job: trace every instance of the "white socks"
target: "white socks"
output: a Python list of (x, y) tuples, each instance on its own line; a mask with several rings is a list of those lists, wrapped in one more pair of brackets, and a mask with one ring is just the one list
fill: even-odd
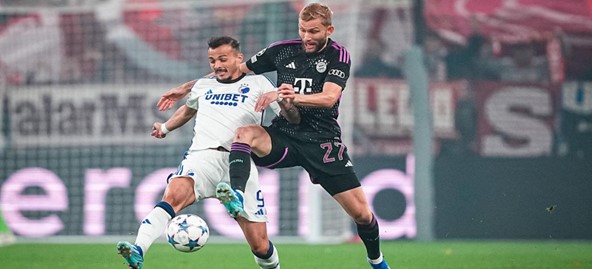
[(277, 250), (274, 245), (270, 243), (270, 247), (273, 247), (272, 251), (273, 251), (270, 257), (265, 259), (261, 258), (256, 255), (254, 255), (255, 260), (261, 269), (280, 269), (279, 256)]
[(139, 227), (135, 243), (138, 246), (143, 250), (144, 256), (148, 249), (155, 240), (162, 235), (166, 228), (167, 223), (171, 220), (171, 216), (162, 208), (157, 206), (146, 216)]

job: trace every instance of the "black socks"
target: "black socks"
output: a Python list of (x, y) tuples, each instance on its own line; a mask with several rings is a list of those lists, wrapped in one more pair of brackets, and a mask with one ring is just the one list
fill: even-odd
[(250, 173), (251, 165), (250, 161), (251, 147), (247, 144), (235, 142), (231, 145), (231, 149), (229, 157), (229, 168), (230, 184), (233, 189), (241, 190), (244, 194), (245, 189)]
[(363, 242), (366, 248), (367, 252), (368, 258), (375, 259), (379, 258), (381, 254), (380, 250), (379, 231), (379, 227), (376, 219), (374, 215), (372, 215), (372, 219), (371, 223), (365, 225), (356, 223), (357, 227), (357, 231), (359, 236)]

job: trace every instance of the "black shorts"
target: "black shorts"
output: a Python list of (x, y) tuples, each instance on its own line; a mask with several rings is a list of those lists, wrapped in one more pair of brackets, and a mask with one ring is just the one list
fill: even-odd
[(347, 153), (347, 147), (340, 141), (330, 141), (322, 143), (316, 142), (309, 142), (297, 140), (274, 128), (264, 127), (270, 136), (272, 143), (272, 148), (271, 153), (264, 157), (260, 158), (253, 154), (252, 157), (257, 166), (273, 169), (300, 166), (304, 168), (310, 175), (312, 183), (319, 184), (332, 196), (339, 193), (361, 186), (353, 168), (353, 164)]

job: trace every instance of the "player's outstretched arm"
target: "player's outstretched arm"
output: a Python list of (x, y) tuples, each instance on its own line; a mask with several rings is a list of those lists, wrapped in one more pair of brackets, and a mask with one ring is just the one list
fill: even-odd
[(197, 110), (190, 108), (186, 105), (182, 105), (165, 123), (155, 122), (153, 125), (151, 135), (157, 138), (165, 138), (167, 133), (178, 128), (188, 122), (197, 112)]
[(279, 113), (286, 118), (289, 123), (294, 124), (299, 124), (301, 119), (300, 118), (300, 114), (297, 107), (293, 103), (295, 95), (292, 85), (287, 84), (283, 84), (275, 91), (268, 92), (259, 97), (255, 105), (255, 111), (260, 112), (264, 111), (271, 103), (277, 102), (280, 109)]
[(255, 111), (258, 112), (262, 112), (272, 103), (277, 101), (278, 99), (278, 92), (276, 91), (272, 91), (264, 94), (259, 97), (255, 105)]
[(189, 93), (197, 80), (192, 80), (181, 85), (173, 88), (169, 90), (164, 94), (162, 95), (157, 104), (157, 108), (161, 111), (167, 110), (172, 108), (175, 104)]
[(301, 106), (305, 106), (327, 108), (331, 108), (339, 99), (341, 95), (342, 91), (342, 87), (335, 83), (331, 82), (325, 82), (323, 86), (323, 90), (321, 93), (309, 94), (302, 94), (296, 95), (294, 100), (294, 104)]

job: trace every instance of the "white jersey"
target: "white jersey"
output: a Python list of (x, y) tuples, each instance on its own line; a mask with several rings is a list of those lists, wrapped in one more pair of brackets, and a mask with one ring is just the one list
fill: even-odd
[[(247, 125), (254, 124), (261, 124), (263, 113), (254, 111), (256, 102), (260, 96), (268, 92), (276, 90), (275, 86), (264, 76), (260, 75), (245, 75), (234, 82), (224, 83), (218, 81), (213, 77), (199, 79), (192, 88), (186, 104), (190, 108), (198, 110), (196, 114), (194, 130), (194, 136), (189, 151), (200, 150), (211, 148), (217, 148), (221, 146), (229, 150), (237, 128)], [(280, 110), (279, 105), (275, 102), (269, 105), (277, 115)]]

